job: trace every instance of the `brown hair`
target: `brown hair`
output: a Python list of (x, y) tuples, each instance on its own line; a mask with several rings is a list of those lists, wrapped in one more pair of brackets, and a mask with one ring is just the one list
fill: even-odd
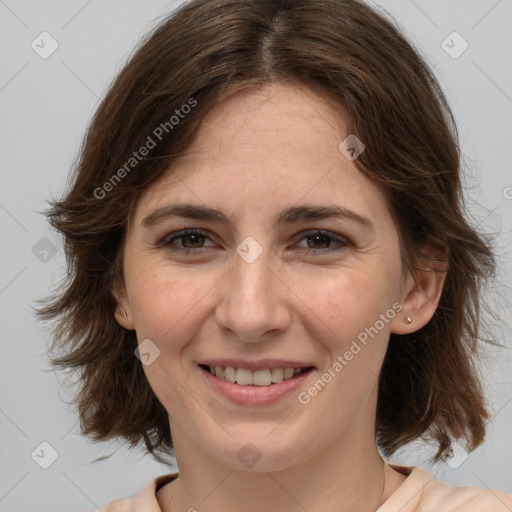
[[(356, 162), (360, 170), (384, 187), (399, 227), (403, 264), (414, 270), (420, 249), (427, 242), (442, 246), (447, 254), (448, 270), (440, 304), (430, 323), (412, 335), (392, 335), (381, 373), (376, 425), (377, 441), (387, 456), (406, 443), (423, 435), (438, 443), (437, 460), (450, 442), (450, 436), (466, 440), (470, 451), (483, 442), (487, 414), (475, 365), (481, 337), (480, 294), (481, 279), (494, 273), (494, 259), (488, 244), (465, 220), (459, 172), (460, 157), (454, 120), (441, 89), (425, 62), (388, 19), (358, 0), (195, 0), (179, 8), (147, 37), (116, 78), (94, 116), (82, 145), (69, 191), (61, 201), (53, 202), (47, 218), (64, 237), (69, 272), (65, 286), (39, 310), (42, 317), (58, 319), (51, 351), (54, 366), (80, 370), (80, 389), (76, 399), (83, 433), (98, 441), (121, 437), (133, 447), (144, 441), (147, 450), (160, 461), (173, 448), (167, 413), (154, 394), (133, 351), (137, 345), (135, 333), (119, 326), (114, 317), (115, 303), (112, 292), (116, 277), (122, 274), (120, 252), (129, 215), (141, 192), (169, 170), (173, 157), (186, 149), (208, 111), (228, 92), (275, 81), (306, 84), (337, 98), (349, 116), (349, 130), (367, 146)], [(156, 144), (147, 152), (137, 151), (150, 145), (149, 138)]]

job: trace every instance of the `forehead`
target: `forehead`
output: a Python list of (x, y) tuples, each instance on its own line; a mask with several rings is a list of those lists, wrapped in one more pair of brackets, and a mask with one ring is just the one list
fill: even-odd
[(332, 99), (304, 86), (273, 84), (254, 90), (242, 90), (220, 101), (204, 119), (196, 137), (184, 154), (175, 159), (168, 172), (144, 192), (140, 199), (137, 210), (142, 211), (138, 217), (152, 208), (160, 208), (170, 201), (177, 202), (192, 201), (226, 209), (236, 213), (239, 217), (261, 215), (280, 208), (283, 204), (306, 203), (336, 203), (379, 220), (385, 214), (389, 215), (382, 190), (373, 182), (357, 169), (355, 163), (347, 159), (339, 149), (340, 143), (349, 135), (343, 108)]

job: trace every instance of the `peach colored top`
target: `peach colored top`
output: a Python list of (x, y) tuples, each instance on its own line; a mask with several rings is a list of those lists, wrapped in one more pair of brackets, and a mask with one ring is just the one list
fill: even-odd
[[(512, 512), (512, 495), (500, 491), (486, 490), (470, 487), (462, 487), (458, 488), (434, 479), (430, 473), (419, 467), (408, 468), (393, 466), (409, 476), (392, 495), (376, 512)], [(158, 489), (178, 477), (178, 473), (174, 473), (155, 478), (133, 498), (116, 500), (101, 508), (101, 512), (162, 512), (155, 496)]]

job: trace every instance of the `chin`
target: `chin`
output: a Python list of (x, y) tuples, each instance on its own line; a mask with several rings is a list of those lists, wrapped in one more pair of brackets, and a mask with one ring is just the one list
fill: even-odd
[(222, 448), (211, 454), (223, 463), (235, 470), (243, 470), (253, 472), (272, 472), (284, 470), (300, 463), (307, 457), (303, 450), (299, 449), (299, 445), (290, 442), (290, 437), (287, 436), (288, 441), (285, 445), (275, 446), (275, 440), (271, 443), (263, 435), (261, 440), (250, 440), (246, 436), (244, 440), (236, 440), (232, 439), (226, 449)]

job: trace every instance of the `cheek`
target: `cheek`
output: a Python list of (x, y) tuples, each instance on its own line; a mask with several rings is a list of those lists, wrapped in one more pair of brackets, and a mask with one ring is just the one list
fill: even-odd
[(325, 365), (310, 382), (304, 393), (299, 397), (302, 404), (311, 404), (315, 411), (320, 411), (328, 417), (330, 424), (340, 426), (347, 425), (351, 418), (363, 407), (368, 407), (368, 397), (375, 397), (379, 374), (386, 353), (391, 323), (396, 314), (393, 289), (385, 287), (366, 274), (355, 272), (351, 274), (347, 273), (337, 279), (326, 280), (323, 286), (309, 287), (309, 296), (306, 302), (311, 306), (311, 323), (309, 327), (322, 349)]
[[(397, 295), (391, 270), (387, 272), (369, 272), (365, 268), (352, 268), (334, 269), (328, 274), (317, 275), (305, 280), (298, 280), (294, 289), (310, 311), (311, 325), (316, 325), (315, 329), (319, 335), (319, 339), (330, 340), (329, 344), (338, 345), (341, 350), (362, 332), (378, 323), (377, 327), (384, 332), (383, 337), (389, 333), (389, 321), (383, 327), (379, 320), (382, 314), (388, 313), (388, 317), (394, 313), (392, 306)], [(387, 275), (389, 279), (380, 279), (379, 275)]]
[(153, 265), (149, 264), (139, 267), (127, 265), (126, 275), (132, 278), (126, 280), (138, 342), (149, 339), (154, 345), (149, 344), (151, 355), (150, 364), (142, 366), (152, 390), (168, 410), (186, 408), (185, 404), (188, 394), (182, 401), (178, 392), (180, 387), (172, 376), (181, 369), (182, 358), (188, 342), (196, 337), (202, 324), (208, 313), (208, 303), (203, 300), (206, 291), (212, 286), (210, 279), (206, 280), (195, 274), (193, 279), (191, 273), (164, 264)]
[(183, 329), (186, 325), (190, 325), (191, 319), (201, 313), (201, 301), (206, 291), (211, 287), (214, 280), (213, 276), (199, 276), (189, 271), (172, 266), (161, 261), (157, 262), (146, 261), (145, 263), (141, 260), (127, 261), (125, 268), (127, 290), (130, 298), (130, 306), (137, 333), (138, 340), (149, 338), (161, 343), (169, 337), (177, 339), (176, 332)]

